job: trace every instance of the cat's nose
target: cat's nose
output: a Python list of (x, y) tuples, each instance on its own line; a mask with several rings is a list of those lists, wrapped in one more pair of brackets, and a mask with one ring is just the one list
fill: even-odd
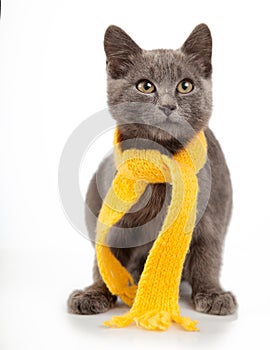
[(169, 116), (176, 108), (176, 106), (174, 105), (162, 105), (164, 106), (159, 106), (159, 109), (163, 111), (166, 116)]

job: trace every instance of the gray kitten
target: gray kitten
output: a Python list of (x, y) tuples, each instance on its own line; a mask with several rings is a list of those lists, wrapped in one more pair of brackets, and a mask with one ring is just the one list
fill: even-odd
[[(192, 288), (192, 298), (196, 311), (218, 315), (234, 314), (237, 306), (236, 300), (232, 293), (222, 290), (219, 281), (223, 244), (230, 217), (232, 202), (232, 191), (229, 172), (220, 146), (208, 125), (212, 107), (212, 94), (211, 81), (212, 67), (211, 63), (212, 47), (211, 33), (205, 23), (196, 27), (179, 50), (143, 50), (121, 29), (115, 26), (110, 26), (105, 33), (104, 45), (107, 58), (108, 88), (108, 106), (119, 127), (123, 150), (130, 147), (145, 148), (158, 148), (161, 152), (176, 153), (191, 139), (194, 133), (204, 129), (208, 144), (208, 165), (211, 169), (211, 188), (208, 179), (207, 165), (198, 175), (200, 191), (198, 199), (197, 221), (189, 251), (185, 262), (182, 279), (189, 282)], [(139, 281), (147, 256), (160, 229), (170, 201), (171, 187), (167, 184), (149, 184), (140, 201), (110, 230), (109, 243), (114, 254), (133, 276), (135, 281)], [(82, 314), (95, 314), (107, 311), (115, 305), (117, 297), (111, 294), (102, 279), (95, 260), (94, 273), (94, 284), (82, 290), (74, 291), (69, 297), (68, 308), (71, 313)], [(102, 205), (102, 199), (109, 188), (116, 170), (111, 155), (102, 162), (90, 183), (87, 194), (85, 215), (90, 238), (94, 241), (96, 221), (89, 213), (89, 209), (97, 217)], [(200, 205), (209, 197), (205, 210), (199, 215)]]

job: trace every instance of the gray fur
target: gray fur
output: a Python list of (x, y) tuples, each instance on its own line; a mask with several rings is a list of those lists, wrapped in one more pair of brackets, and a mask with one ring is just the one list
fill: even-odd
[[(232, 191), (229, 172), (220, 146), (208, 125), (212, 107), (211, 66), (212, 39), (207, 25), (202, 24), (196, 27), (180, 50), (160, 50), (144, 51), (124, 32), (120, 28), (112, 26), (107, 29), (104, 44), (107, 57), (108, 87), (108, 104), (112, 115), (118, 123), (123, 144), (122, 149), (133, 147), (142, 148), (147, 147), (140, 139), (148, 139), (153, 143), (146, 148), (157, 148), (164, 152), (175, 153), (188, 142), (195, 133), (204, 128), (208, 143), (208, 163), (198, 175), (200, 191), (198, 199), (198, 208), (196, 226), (194, 231), (189, 253), (186, 259), (182, 278), (190, 283), (192, 288), (192, 297), (196, 311), (220, 315), (232, 314), (236, 309), (236, 298), (229, 292), (224, 292), (219, 283), (219, 276), (222, 260), (223, 244), (230, 217), (232, 202)], [(149, 184), (141, 200), (110, 230), (109, 241), (113, 253), (132, 274), (136, 282), (138, 282), (148, 254), (163, 222), (170, 199), (170, 184)], [(69, 311), (74, 313), (89, 314), (103, 312), (113, 306), (116, 300), (111, 294), (103, 282), (95, 262), (94, 271), (94, 284), (83, 291), (74, 291), (68, 301)], [(116, 171), (112, 156), (104, 160), (90, 182), (86, 199), (86, 221), (90, 237), (94, 242), (96, 221), (87, 213), (90, 209), (97, 217), (102, 204), (102, 200), (110, 186)], [(183, 78), (189, 78), (194, 82), (195, 88), (189, 95), (181, 95), (175, 91), (177, 85)], [(156, 85), (156, 92), (150, 95), (140, 93), (136, 88), (136, 83), (143, 79), (147, 79)], [(209, 181), (209, 164), (211, 169), (211, 185)], [(172, 110), (168, 113), (163, 112), (163, 107)], [(202, 205), (209, 196), (206, 208)], [(191, 124), (192, 128), (186, 127)], [(166, 130), (161, 131), (159, 127)]]

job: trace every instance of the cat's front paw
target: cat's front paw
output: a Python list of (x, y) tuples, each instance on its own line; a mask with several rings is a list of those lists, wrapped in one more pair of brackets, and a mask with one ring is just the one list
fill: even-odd
[(85, 290), (86, 291), (80, 290), (76, 290), (70, 295), (67, 303), (69, 312), (75, 314), (87, 315), (96, 314), (102, 313), (108, 311), (112, 307), (113, 307), (116, 301), (116, 296), (111, 295), (107, 293), (104, 293), (99, 290), (91, 289)]
[(232, 314), (236, 311), (237, 307), (237, 302), (235, 296), (230, 292), (208, 292), (210, 293), (203, 292), (199, 292), (193, 297), (193, 301), (196, 311), (216, 315), (228, 315)]

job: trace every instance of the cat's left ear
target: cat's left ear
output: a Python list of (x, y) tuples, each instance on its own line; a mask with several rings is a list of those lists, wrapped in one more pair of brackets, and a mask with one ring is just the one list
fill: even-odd
[(125, 76), (137, 55), (142, 54), (142, 49), (133, 41), (129, 35), (120, 28), (116, 26), (112, 25), (108, 27), (105, 33), (104, 42), (104, 47), (107, 59), (107, 68), (108, 72), (112, 78), (117, 79)]
[(197, 25), (190, 35), (181, 48), (181, 50), (190, 60), (192, 62), (197, 65), (199, 69), (205, 78), (211, 78), (212, 68), (211, 60), (212, 54), (212, 39), (210, 30), (206, 24)]

